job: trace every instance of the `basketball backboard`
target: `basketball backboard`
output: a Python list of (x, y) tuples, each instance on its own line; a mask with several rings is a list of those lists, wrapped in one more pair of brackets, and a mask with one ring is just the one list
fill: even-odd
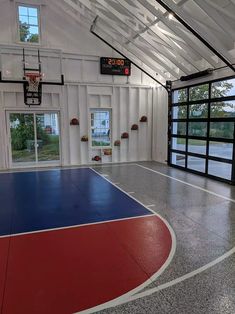
[[(23, 47), (10, 47), (0, 46), (0, 70), (2, 73), (2, 80), (10, 80), (14, 81), (19, 80), (23, 80), (24, 75), (23, 52)], [(42, 82), (60, 82), (62, 73), (62, 65), (61, 50), (55, 50), (39, 49), (41, 66), (42, 78)], [(38, 48), (24, 48), (25, 59), (25, 63), (27, 68), (36, 69), (38, 68)]]

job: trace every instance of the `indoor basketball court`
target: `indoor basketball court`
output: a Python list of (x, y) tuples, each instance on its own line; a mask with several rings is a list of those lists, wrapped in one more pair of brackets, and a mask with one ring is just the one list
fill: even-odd
[[(195, 175), (183, 175), (177, 170), (171, 171), (157, 163), (149, 163), (129, 164), (84, 168), (7, 172), (1, 174), (1, 216), (1, 279), (2, 313), (93, 313), (97, 312), (124, 313), (128, 311), (135, 313), (167, 313), (179, 306), (179, 310), (188, 313), (194, 305), (196, 314), (202, 305), (198, 302), (198, 294), (208, 296), (203, 305), (207, 310), (222, 313), (222, 308), (218, 306), (218, 300), (223, 297), (232, 300), (227, 305), (229, 310), (233, 311), (233, 296), (232, 275), (234, 264), (234, 242), (233, 225), (227, 221), (227, 213), (233, 213), (234, 201), (228, 197), (232, 187), (219, 185), (213, 187), (213, 182), (199, 178), (195, 186)], [(198, 292), (198, 287), (202, 282), (204, 287)]]
[(73, 314), (77, 313), (124, 314), (235, 314), (235, 308), (235, 44), (235, 1), (184, 0), (0, 0), (0, 260), (0, 314)]

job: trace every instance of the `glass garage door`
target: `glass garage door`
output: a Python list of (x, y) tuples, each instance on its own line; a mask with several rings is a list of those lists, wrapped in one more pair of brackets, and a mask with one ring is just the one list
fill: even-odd
[(49, 113), (9, 113), (10, 136), (11, 150), (10, 148), (11, 163), (12, 167), (45, 165), (52, 164), (60, 164), (60, 135), (58, 113)]
[(176, 90), (173, 91), (172, 102), (169, 123), (169, 161), (170, 165), (193, 172), (235, 183), (235, 178), (233, 174), (234, 146), (235, 105), (235, 79), (227, 79), (229, 80), (218, 81)]

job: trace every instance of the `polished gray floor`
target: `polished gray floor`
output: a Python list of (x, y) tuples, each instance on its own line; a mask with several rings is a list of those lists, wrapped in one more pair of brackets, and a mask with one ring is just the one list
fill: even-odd
[[(128, 164), (93, 167), (99, 173), (105, 175), (107, 179), (116, 184), (126, 192), (133, 192), (132, 196), (145, 205), (155, 205), (150, 208), (166, 219), (175, 231), (177, 243), (175, 255), (171, 263), (159, 278), (141, 291), (147, 291), (158, 286), (169, 282), (198, 269), (215, 260), (230, 250), (235, 246), (235, 187), (174, 169), (155, 162), (141, 162), (137, 164)], [(174, 285), (152, 294), (118, 306), (100, 311), (98, 312), (103, 314), (118, 313), (152, 313), (161, 314), (170, 313), (189, 314), (194, 313), (217, 314), (235, 314), (235, 253), (214, 266)]]

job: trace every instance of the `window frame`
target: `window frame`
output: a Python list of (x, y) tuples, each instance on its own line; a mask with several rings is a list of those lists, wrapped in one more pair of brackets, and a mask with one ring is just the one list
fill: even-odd
[[(91, 108), (89, 108), (89, 120), (88, 122), (89, 130), (90, 148), (93, 149), (111, 149), (112, 147), (112, 108), (108, 107), (96, 107), (98, 108), (93, 107)], [(93, 146), (92, 143), (92, 133), (91, 116), (92, 112), (94, 112), (94, 111), (98, 112), (99, 111), (109, 111), (109, 121), (110, 131), (109, 135), (110, 141), (110, 145), (108, 146)]]
[[(23, 45), (37, 46), (41, 45), (41, 5), (37, 5), (29, 3), (16, 2), (16, 15), (17, 19), (16, 23), (17, 27), (16, 38), (17, 43)], [(24, 42), (20, 40), (20, 22), (19, 7), (33, 8), (37, 9), (38, 17), (37, 15), (38, 24), (38, 28), (39, 32), (38, 37), (38, 42), (30, 42), (26, 41)]]

